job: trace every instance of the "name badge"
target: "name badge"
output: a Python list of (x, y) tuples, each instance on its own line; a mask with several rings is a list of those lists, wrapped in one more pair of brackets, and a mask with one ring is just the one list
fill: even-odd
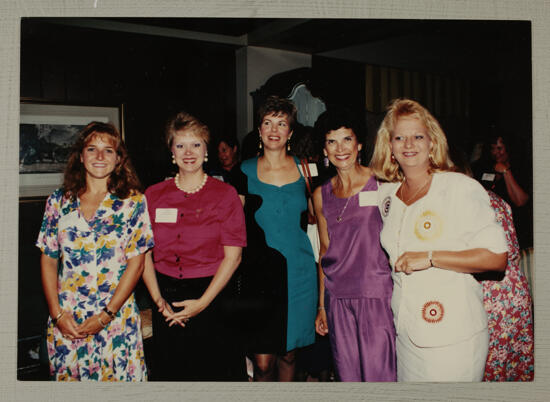
[(175, 223), (177, 220), (177, 208), (156, 208), (155, 213), (155, 222), (158, 223)]
[[(318, 172), (317, 167), (315, 163), (308, 163), (309, 171), (311, 175), (311, 177), (315, 177), (318, 176)], [(304, 177), (306, 176), (306, 172), (304, 172), (301, 165), (298, 166), (298, 167), (301, 173)]]
[(482, 176), (482, 181), (494, 181), (495, 177), (495, 174), (493, 173), (484, 173)]
[(361, 191), (359, 194), (359, 205), (360, 207), (369, 206), (377, 206), (378, 204), (378, 192), (376, 191)]
[(222, 182), (224, 182), (224, 180), (223, 176), (215, 175), (212, 176), (212, 177)]

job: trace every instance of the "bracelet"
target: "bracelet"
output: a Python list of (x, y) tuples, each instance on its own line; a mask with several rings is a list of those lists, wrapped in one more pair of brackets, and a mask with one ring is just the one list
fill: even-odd
[(114, 313), (107, 308), (107, 307), (106, 305), (103, 309), (103, 310), (110, 318), (112, 321), (115, 317), (115, 313)]
[(325, 310), (324, 306), (320, 306), (319, 305), (318, 310)]
[(62, 317), (65, 311), (63, 310), (61, 310), (56, 317), (52, 319), (53, 324), (56, 325), (57, 325), (58, 320)]
[(104, 328), (108, 325), (102, 321), (99, 315), (98, 314), (97, 318), (101, 326)]
[(433, 267), (433, 263), (432, 259), (433, 255), (433, 251), (431, 250), (429, 251), (428, 252), (428, 257), (430, 265), (430, 267)]

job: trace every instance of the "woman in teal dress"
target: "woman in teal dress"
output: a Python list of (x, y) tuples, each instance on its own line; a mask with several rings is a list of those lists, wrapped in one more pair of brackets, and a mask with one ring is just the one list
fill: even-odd
[(312, 248), (306, 233), (300, 224), (307, 211), (305, 182), (298, 168), (299, 160), (287, 153), (297, 110), (289, 100), (271, 96), (259, 110), (259, 128), (261, 156), (244, 161), (241, 166), (242, 175), (236, 186), (239, 193), (245, 200), (245, 214), (247, 226), (247, 248), (243, 250), (243, 262), (239, 270), (262, 297), (258, 313), (248, 319), (247, 334), (249, 351), (253, 353), (255, 362), (254, 377), (255, 381), (293, 381), (295, 365), (295, 349), (313, 344), (315, 338), (314, 325), (317, 295), (316, 270)]

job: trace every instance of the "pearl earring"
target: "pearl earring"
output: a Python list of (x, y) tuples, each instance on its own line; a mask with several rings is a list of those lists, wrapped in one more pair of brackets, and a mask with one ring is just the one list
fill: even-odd
[(290, 151), (290, 139), (288, 139), (287, 142), (287, 151)]
[(176, 162), (175, 157), (173, 153), (172, 156), (172, 164), (174, 164), (175, 166)]
[(262, 140), (260, 135), (259, 140), (259, 149), (262, 149)]
[(329, 157), (325, 156), (323, 161), (324, 163), (324, 167), (327, 168), (328, 168), (330, 163), (328, 158)]
[(204, 162), (208, 162), (208, 153), (206, 153), (204, 158)]

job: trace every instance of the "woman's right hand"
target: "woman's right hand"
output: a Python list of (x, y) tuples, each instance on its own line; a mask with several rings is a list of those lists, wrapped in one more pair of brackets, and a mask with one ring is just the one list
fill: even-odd
[(327, 321), (326, 312), (324, 308), (323, 309), (319, 309), (317, 315), (315, 322), (315, 328), (317, 333), (322, 336), (326, 335), (329, 332), (328, 329)]
[(80, 339), (87, 337), (87, 335), (80, 333), (77, 329), (78, 325), (74, 319), (71, 313), (65, 312), (57, 321), (56, 325), (59, 330), (64, 338), (69, 340)]
[(165, 318), (167, 318), (172, 317), (174, 313), (170, 306), (170, 304), (163, 298), (161, 297), (155, 302), (158, 308), (158, 312), (162, 313)]

